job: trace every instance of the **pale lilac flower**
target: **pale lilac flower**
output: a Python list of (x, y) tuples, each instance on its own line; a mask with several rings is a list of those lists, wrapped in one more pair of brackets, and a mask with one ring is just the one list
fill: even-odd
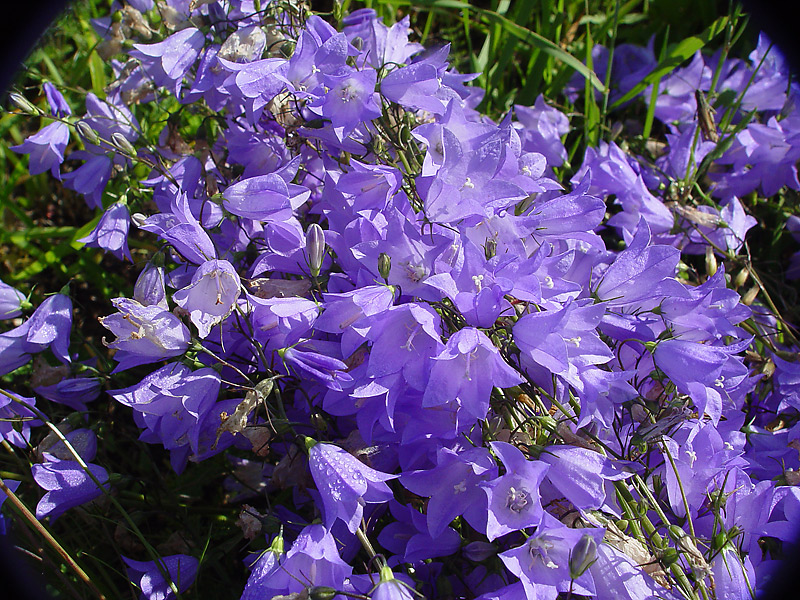
[(225, 320), (232, 311), (241, 291), (241, 282), (238, 274), (232, 265), (227, 260), (209, 260), (201, 265), (194, 274), (190, 285), (179, 290), (173, 294), (173, 299), (180, 307), (189, 312), (192, 323), (197, 327), (200, 338), (206, 338), (210, 332), (211, 328)]

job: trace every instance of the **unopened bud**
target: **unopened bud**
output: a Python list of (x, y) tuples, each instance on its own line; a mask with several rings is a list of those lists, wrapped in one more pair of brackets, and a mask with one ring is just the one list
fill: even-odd
[(464, 556), (469, 560), (475, 562), (482, 562), (496, 554), (498, 549), (495, 545), (487, 542), (479, 541), (474, 541), (465, 546), (462, 551)]
[(306, 250), (309, 262), (309, 266), (313, 277), (317, 277), (319, 275), (325, 251), (325, 243), (324, 232), (320, 225), (313, 223), (309, 226), (306, 236)]
[(737, 289), (746, 283), (749, 277), (750, 273), (747, 267), (745, 267), (738, 272), (734, 280), (734, 288)]
[(78, 134), (87, 142), (96, 145), (100, 144), (100, 139), (98, 134), (89, 124), (84, 121), (77, 121), (76, 127)]
[(752, 304), (755, 300), (757, 296), (760, 288), (756, 285), (749, 289), (742, 297), (742, 303), (748, 306)]
[(9, 98), (12, 102), (17, 107), (24, 112), (33, 115), (39, 114), (39, 109), (29, 102), (25, 97), (18, 93), (13, 92), (9, 94)]
[(710, 246), (706, 246), (705, 251), (705, 265), (706, 273), (708, 277), (712, 277), (716, 272), (718, 267), (716, 257), (713, 248)]
[(114, 132), (111, 136), (111, 141), (114, 146), (119, 150), (124, 153), (130, 156), (136, 156), (136, 151), (132, 144), (122, 134), (118, 132)]
[(484, 247), (486, 260), (489, 260), (495, 256), (497, 247), (497, 241), (493, 238), (487, 238)]
[(378, 271), (381, 277), (387, 282), (391, 269), (391, 259), (388, 254), (384, 253), (380, 253), (378, 260)]
[(574, 548), (571, 554), (569, 562), (570, 575), (572, 579), (577, 579), (595, 562), (597, 553), (597, 544), (593, 536), (589, 534), (584, 534)]
[(328, 586), (313, 586), (308, 589), (308, 596), (309, 600), (333, 600), (339, 593), (336, 589)]

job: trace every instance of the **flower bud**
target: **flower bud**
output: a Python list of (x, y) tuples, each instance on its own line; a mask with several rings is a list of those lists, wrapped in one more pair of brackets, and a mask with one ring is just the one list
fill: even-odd
[(78, 121), (76, 124), (77, 131), (82, 138), (89, 143), (96, 145), (100, 144), (100, 139), (98, 134), (89, 124), (84, 121)]
[(706, 273), (708, 277), (712, 277), (716, 273), (718, 266), (715, 254), (713, 248), (710, 246), (706, 246), (705, 251), (705, 265)]
[(381, 277), (387, 282), (391, 269), (391, 258), (387, 254), (382, 252), (379, 256), (378, 261), (378, 270)]
[(747, 267), (743, 267), (737, 274), (734, 280), (734, 288), (737, 289), (746, 283), (749, 277), (749, 271)]
[(313, 586), (308, 589), (308, 596), (309, 600), (333, 600), (339, 593), (336, 589), (329, 586)]
[(29, 102), (25, 97), (18, 93), (13, 92), (9, 94), (9, 98), (12, 102), (15, 105), (21, 110), (26, 113), (33, 115), (39, 115), (39, 109)]
[(463, 548), (462, 552), (467, 559), (474, 562), (481, 562), (493, 556), (497, 553), (497, 547), (493, 544), (486, 542), (476, 541), (468, 544)]
[(310, 225), (306, 234), (306, 250), (309, 262), (311, 273), (314, 278), (319, 275), (325, 251), (325, 244), (324, 233), (320, 225), (314, 223)]
[(577, 579), (595, 562), (597, 554), (597, 544), (594, 538), (588, 533), (583, 535), (574, 548), (570, 556), (569, 563), (570, 575), (572, 579)]
[(750, 306), (754, 302), (758, 294), (759, 290), (759, 286), (755, 285), (748, 290), (742, 297), (741, 303)]
[(134, 156), (137, 154), (135, 149), (128, 139), (123, 136), (120, 132), (114, 132), (111, 136), (111, 141), (114, 146), (119, 150), (124, 153), (130, 156)]

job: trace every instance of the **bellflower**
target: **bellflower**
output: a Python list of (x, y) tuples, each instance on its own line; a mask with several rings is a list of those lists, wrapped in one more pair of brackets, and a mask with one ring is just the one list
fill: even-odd
[(121, 556), (127, 567), (127, 571), (130, 581), (136, 585), (141, 592), (139, 600), (166, 600), (176, 597), (172, 587), (165, 579), (162, 570), (167, 572), (171, 582), (175, 584), (179, 594), (185, 592), (192, 584), (196, 577), (199, 563), (196, 558), (182, 554), (160, 557), (160, 567), (153, 561), (137, 561)]
[(111, 301), (120, 312), (100, 319), (101, 324), (112, 332), (118, 338), (107, 346), (118, 351), (114, 357), (119, 363), (113, 372), (125, 370), (131, 367), (181, 355), (189, 348), (190, 333), (180, 319), (171, 313), (157, 306), (144, 306), (133, 300), (125, 298), (116, 298)]
[(22, 308), (26, 301), (25, 295), (13, 287), (5, 283), (0, 280), (0, 320), (16, 318), (22, 314)]
[(479, 330), (472, 328), (465, 328), (452, 335), (443, 351), (433, 359), (430, 378), (423, 397), (423, 406), (428, 407), (437, 406), (457, 401), (460, 406), (476, 419), (485, 419), (489, 408), (489, 397), (493, 387), (508, 388), (523, 382), (519, 374), (505, 362), (492, 342)]
[(485, 504), (483, 488), (479, 484), (495, 479), (497, 472), (496, 465), (486, 449), (478, 446), (460, 453), (443, 447), (438, 453), (438, 465), (432, 469), (406, 472), (400, 476), (400, 483), (410, 491), (419, 495), (430, 497), (427, 507), (427, 519), (429, 532), (434, 537), (440, 535), (455, 517), (463, 514), (469, 523), (475, 523), (477, 528), (481, 527), (481, 519), (485, 520), (484, 508)]
[(134, 44), (135, 49), (128, 54), (132, 57), (139, 60), (142, 64), (146, 73), (152, 78), (157, 86), (169, 88), (177, 97), (179, 95), (183, 79), (196, 60), (205, 41), (204, 33), (195, 28), (189, 27), (170, 36), (161, 42), (154, 44)]
[(367, 466), (347, 451), (335, 445), (326, 443), (317, 443), (309, 449), (309, 469), (323, 501), (325, 525), (329, 530), (338, 518), (344, 522), (351, 533), (355, 533), (361, 522), (365, 504), (386, 503), (394, 496), (385, 482), (398, 476), (382, 473)]
[(30, 407), (36, 406), (36, 398), (23, 397), (0, 388), (0, 439), (20, 448), (24, 448), (30, 445), (30, 438), (31, 428), (42, 424)]
[(543, 522), (522, 546), (517, 547), (500, 554), (500, 558), (509, 570), (521, 580), (528, 598), (537, 599), (552, 598), (559, 592), (566, 592), (570, 590), (574, 593), (592, 596), (596, 593), (595, 583), (591, 571), (587, 571), (575, 579), (571, 578), (569, 565), (571, 553), (585, 534), (591, 536), (597, 545), (601, 544), (604, 533), (603, 529), (574, 529), (567, 527), (546, 513)]
[(14, 152), (29, 154), (29, 170), (32, 175), (40, 174), (49, 170), (54, 178), (61, 180), (59, 169), (64, 160), (64, 152), (69, 141), (69, 127), (66, 123), (54, 122), (45, 127), (25, 140), (22, 144), (10, 147)]
[(543, 512), (538, 489), (549, 467), (546, 463), (539, 461), (528, 461), (516, 447), (507, 442), (491, 442), (493, 452), (500, 458), (506, 470), (505, 474), (494, 480), (481, 484), (488, 498), (488, 506), (486, 532), (487, 538), (491, 541), (507, 533), (537, 526), (543, 517)]
[[(56, 460), (32, 466), (31, 471), (33, 478), (39, 486), (47, 491), (39, 502), (36, 509), (36, 515), (39, 520), (49, 516), (53, 521), (69, 509), (86, 503), (102, 495), (103, 491), (89, 476), (78, 462), (71, 460)], [(89, 470), (102, 485), (108, 481), (108, 473), (104, 468), (93, 464), (88, 464)]]
[(111, 252), (120, 259), (125, 258), (132, 261), (127, 242), (130, 219), (128, 208), (124, 203), (117, 202), (104, 212), (94, 230), (88, 235), (78, 241), (92, 247), (98, 247)]
[(241, 291), (241, 282), (238, 274), (232, 265), (227, 260), (209, 260), (204, 263), (195, 271), (190, 285), (179, 290), (173, 295), (173, 299), (177, 305), (189, 312), (192, 323), (198, 328), (198, 333), (201, 338), (207, 337), (210, 332), (211, 328), (225, 320), (232, 311)]

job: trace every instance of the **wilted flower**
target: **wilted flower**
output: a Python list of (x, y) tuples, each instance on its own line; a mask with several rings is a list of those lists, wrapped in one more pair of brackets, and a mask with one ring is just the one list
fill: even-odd
[(190, 318), (197, 328), (201, 338), (207, 337), (212, 327), (222, 322), (231, 312), (241, 292), (241, 282), (239, 276), (233, 266), (227, 260), (209, 260), (201, 265), (194, 274), (190, 285), (176, 292), (173, 296), (173, 300), (182, 308), (190, 313)]
[(100, 319), (101, 324), (117, 336), (118, 338), (107, 346), (118, 351), (115, 358), (119, 363), (113, 372), (117, 372), (131, 367), (181, 355), (189, 348), (190, 333), (180, 319), (171, 313), (157, 306), (143, 306), (134, 300), (123, 298), (116, 298), (111, 301), (120, 312)]

